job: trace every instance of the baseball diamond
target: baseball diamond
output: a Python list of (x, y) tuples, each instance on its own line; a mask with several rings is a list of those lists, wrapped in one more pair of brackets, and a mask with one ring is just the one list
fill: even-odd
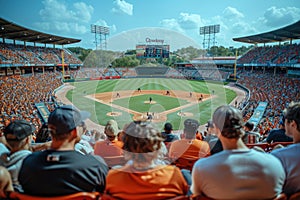
[[(174, 130), (178, 130), (182, 129), (182, 121), (187, 118), (193, 118), (199, 120), (203, 125), (211, 116), (211, 111), (216, 107), (222, 104), (233, 102), (237, 95), (233, 89), (230, 89), (222, 83), (216, 82), (195, 81), (174, 79), (146, 78), (136, 78), (132, 79), (107, 80), (95, 81), (75, 82), (66, 85), (68, 92), (63, 95), (59, 95), (62, 101), (67, 100), (72, 103), (80, 109), (91, 112), (91, 119), (92, 123), (103, 126), (108, 119), (116, 119), (119, 123), (121, 127), (132, 120), (146, 120), (148, 115), (151, 114), (151, 121), (155, 123), (160, 127), (167, 121), (174, 123)], [(152, 100), (150, 104), (149, 100), (150, 96)], [(61, 97), (66, 95), (67, 99)], [(166, 96), (166, 91), (170, 92)], [(199, 97), (203, 98), (199, 102)], [(138, 91), (139, 87), (142, 92)]]

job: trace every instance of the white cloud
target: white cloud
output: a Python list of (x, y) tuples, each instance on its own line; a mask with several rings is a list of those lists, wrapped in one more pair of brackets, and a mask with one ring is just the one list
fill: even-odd
[(176, 19), (165, 19), (161, 21), (160, 20), (159, 24), (166, 28), (173, 30), (179, 31), (180, 32), (184, 32), (184, 31), (180, 26), (180, 25)]
[(77, 20), (81, 20), (85, 22), (89, 22), (91, 20), (91, 16), (94, 10), (92, 6), (88, 5), (87, 5), (83, 2), (77, 2), (79, 3), (74, 3), (74, 6), (76, 9), (75, 17), (79, 19)]
[(42, 21), (34, 24), (42, 30), (60, 34), (58, 35), (74, 33), (77, 34), (82, 34), (87, 32), (87, 24), (91, 19), (92, 14), (94, 10), (93, 6), (88, 5), (83, 2), (76, 2), (72, 5), (69, 5), (64, 2), (56, 0), (44, 0), (43, 2), (44, 8), (39, 11)]
[(195, 29), (199, 28), (201, 23), (201, 19), (200, 15), (196, 14), (182, 13), (180, 13), (180, 18), (179, 16), (178, 22), (181, 28), (186, 29)]
[(129, 3), (128, 3), (124, 0), (115, 0), (113, 4), (114, 4), (114, 7), (112, 8), (112, 12), (122, 14), (131, 15), (129, 16), (133, 15), (133, 5)]
[(106, 21), (101, 19), (100, 19), (94, 24), (100, 26), (109, 27), (110, 33), (112, 33), (116, 32), (117, 29), (115, 24), (111, 25), (108, 25)]
[(220, 26), (220, 33), (216, 33), (216, 37), (215, 42), (216, 40), (216, 45), (222, 44), (224, 46), (232, 46), (238, 44), (231, 39), (235, 37), (240, 37), (257, 33), (256, 27), (252, 25), (249, 21), (245, 21), (245, 17), (244, 14), (235, 8), (231, 7), (226, 7), (220, 14), (206, 21), (206, 22), (205, 26), (210, 25), (219, 24)]
[(244, 18), (244, 17), (243, 13), (240, 12), (235, 8), (228, 6), (230, 7), (225, 8), (223, 12), (223, 15), (224, 19), (231, 20), (231, 21), (234, 20)]
[(159, 22), (159, 24), (163, 27), (173, 30), (178, 31), (182, 33), (186, 33), (190, 31), (189, 30), (195, 31), (196, 29), (198, 32), (199, 27), (203, 24), (203, 20), (202, 20), (200, 15), (196, 14), (184, 13), (180, 13), (180, 15), (177, 19), (173, 18), (169, 19), (164, 19)]
[(285, 26), (290, 24), (300, 19), (300, 9), (295, 7), (277, 8), (273, 6), (274, 7), (270, 7), (264, 14), (264, 18), (262, 20), (267, 27), (274, 27)]

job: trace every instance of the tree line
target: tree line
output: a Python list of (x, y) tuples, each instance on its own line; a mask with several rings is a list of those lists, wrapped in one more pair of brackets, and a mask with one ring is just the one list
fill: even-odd
[(162, 64), (168, 66), (174, 66), (175, 63), (186, 62), (198, 57), (208, 57), (233, 56), (237, 55), (238, 56), (242, 55), (254, 47), (252, 46), (244, 46), (237, 48), (231, 47), (227, 48), (222, 46), (214, 46), (207, 50), (200, 49), (190, 46), (188, 47), (182, 48), (175, 51), (171, 52), (169, 58), (136, 58), (136, 50), (128, 50), (125, 52), (118, 52), (103, 50), (99, 50), (85, 49), (81, 47), (73, 47), (67, 48), (71, 51), (84, 63), (84, 67), (90, 67), (88, 68), (99, 67), (134, 67), (145, 64), (149, 63), (156, 64)]

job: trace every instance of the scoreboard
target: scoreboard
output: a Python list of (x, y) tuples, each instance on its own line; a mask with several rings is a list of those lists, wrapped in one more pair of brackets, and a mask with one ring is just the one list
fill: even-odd
[(136, 57), (139, 58), (169, 58), (170, 45), (136, 45)]

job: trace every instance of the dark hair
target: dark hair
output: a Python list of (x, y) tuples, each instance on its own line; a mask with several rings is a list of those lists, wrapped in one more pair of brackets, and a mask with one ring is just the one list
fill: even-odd
[(184, 128), (185, 138), (187, 139), (191, 139), (195, 138), (196, 135), (198, 131), (199, 125), (200, 125), (198, 121), (194, 119), (186, 119), (184, 122)]
[(224, 105), (219, 107), (214, 111), (213, 117), (213, 121), (216, 126), (221, 132), (222, 136), (223, 136), (227, 138), (239, 138), (242, 134), (243, 136), (244, 132), (242, 128), (244, 124), (241, 112), (236, 108), (232, 106), (228, 105)]
[(254, 127), (254, 123), (250, 122), (246, 122), (244, 126), (246, 127), (251, 131), (252, 131)]
[(51, 137), (50, 132), (48, 128), (48, 126), (45, 122), (36, 134), (36, 138), (35, 142), (37, 143), (41, 143), (51, 141)]
[(297, 130), (300, 131), (300, 102), (291, 102), (287, 108), (285, 109), (283, 113), (284, 113), (284, 117), (289, 123), (294, 120), (297, 125)]

